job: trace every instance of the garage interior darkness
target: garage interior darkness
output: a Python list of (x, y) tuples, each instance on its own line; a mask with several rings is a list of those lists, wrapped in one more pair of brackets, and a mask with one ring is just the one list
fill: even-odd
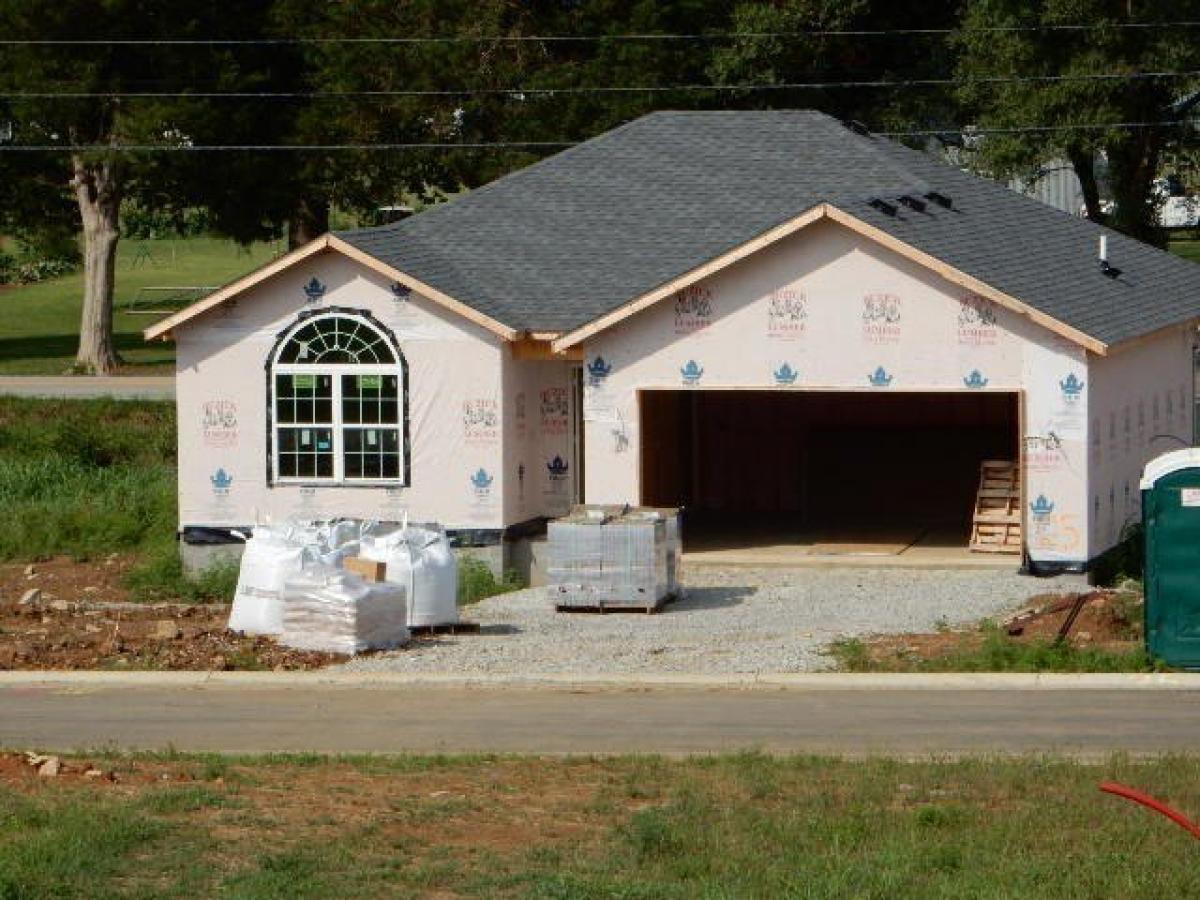
[(916, 545), (965, 549), (969, 540), (982, 459), (1018, 460), (1019, 404), (1017, 393), (954, 393), (643, 390), (640, 394), (642, 504), (684, 507), (684, 543), (690, 550), (790, 543), (817, 553), (899, 554)]

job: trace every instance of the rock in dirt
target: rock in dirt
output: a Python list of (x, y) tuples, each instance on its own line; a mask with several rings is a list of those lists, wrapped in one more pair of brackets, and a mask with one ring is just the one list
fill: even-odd
[(33, 588), (24, 592), (19, 601), (19, 605), (24, 606), (35, 605), (40, 601), (42, 594), (41, 589)]
[(152, 634), (156, 638), (162, 640), (176, 640), (182, 638), (183, 634), (182, 630), (178, 627), (174, 620), (167, 619), (155, 621)]
[(55, 611), (60, 612), (71, 612), (73, 608), (73, 604), (64, 599), (55, 599), (50, 602), (50, 608)]
[(61, 766), (58, 757), (51, 756), (44, 759), (37, 767), (37, 774), (41, 777), (57, 777), (60, 771)]
[(30, 564), (25, 567), (24, 572), (25, 577), (31, 577), (37, 574), (34, 564)]

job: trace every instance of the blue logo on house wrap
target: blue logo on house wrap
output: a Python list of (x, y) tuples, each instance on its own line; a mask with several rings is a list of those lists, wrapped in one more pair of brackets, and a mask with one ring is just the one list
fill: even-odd
[(587, 364), (586, 368), (589, 381), (591, 385), (595, 386), (604, 381), (612, 371), (612, 365), (604, 360), (603, 356), (597, 356), (592, 361)]
[(975, 369), (967, 376), (963, 378), (964, 386), (970, 389), (981, 389), (987, 386), (989, 380), (983, 376), (979, 370)]
[(215, 493), (227, 493), (233, 481), (232, 476), (227, 473), (223, 468), (220, 468), (209, 478)]
[(1050, 515), (1054, 510), (1055, 504), (1047, 499), (1044, 494), (1040, 494), (1030, 505), (1031, 512), (1034, 516), (1040, 518)]
[(704, 372), (703, 368), (694, 360), (690, 360), (679, 370), (684, 384), (693, 385), (699, 382)]
[(894, 377), (887, 373), (883, 367), (879, 366), (874, 372), (868, 375), (868, 380), (871, 385), (875, 387), (889, 387)]
[(569, 464), (561, 458), (562, 457), (557, 455), (547, 463), (547, 468), (549, 475), (552, 480), (564, 478), (568, 474)]
[(326, 286), (315, 277), (314, 277), (304, 286), (303, 290), (309, 302), (317, 302), (326, 294)]
[(470, 481), (472, 485), (477, 492), (485, 492), (489, 490), (494, 480), (494, 476), (489, 475), (481, 466), (474, 474), (470, 476)]
[(404, 300), (408, 298), (411, 293), (411, 288), (399, 282), (393, 282), (390, 286), (390, 290), (396, 300)]
[(798, 372), (791, 367), (789, 363), (784, 362), (778, 369), (774, 371), (773, 375), (776, 385), (785, 386), (794, 384), (798, 377)]
[(1065, 399), (1069, 401), (1077, 400), (1081, 395), (1084, 389), (1085, 383), (1079, 380), (1075, 373), (1071, 372), (1067, 377), (1058, 383)]

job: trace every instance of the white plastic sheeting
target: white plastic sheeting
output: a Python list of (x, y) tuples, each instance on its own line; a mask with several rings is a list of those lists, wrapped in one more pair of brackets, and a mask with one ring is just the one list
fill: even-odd
[(408, 601), (407, 612), (409, 626), (448, 625), (458, 621), (457, 596), (457, 564), (444, 531), (439, 527), (405, 526), (372, 534), (369, 528), (362, 536), (359, 553), (361, 558), (386, 563), (386, 581), (406, 587)]
[(405, 587), (388, 582), (367, 582), (352, 573), (318, 561), (307, 563), (287, 578), (283, 591), (282, 644), (298, 649), (354, 654), (367, 650), (394, 648), (407, 642), (409, 635), (406, 619)]

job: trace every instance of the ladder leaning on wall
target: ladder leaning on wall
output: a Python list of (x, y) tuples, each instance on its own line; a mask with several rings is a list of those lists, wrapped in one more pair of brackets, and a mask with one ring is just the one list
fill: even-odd
[(981, 463), (980, 483), (977, 495), (969, 547), (971, 551), (1018, 554), (1022, 550), (1020, 467), (1016, 462), (1005, 460), (986, 460)]

